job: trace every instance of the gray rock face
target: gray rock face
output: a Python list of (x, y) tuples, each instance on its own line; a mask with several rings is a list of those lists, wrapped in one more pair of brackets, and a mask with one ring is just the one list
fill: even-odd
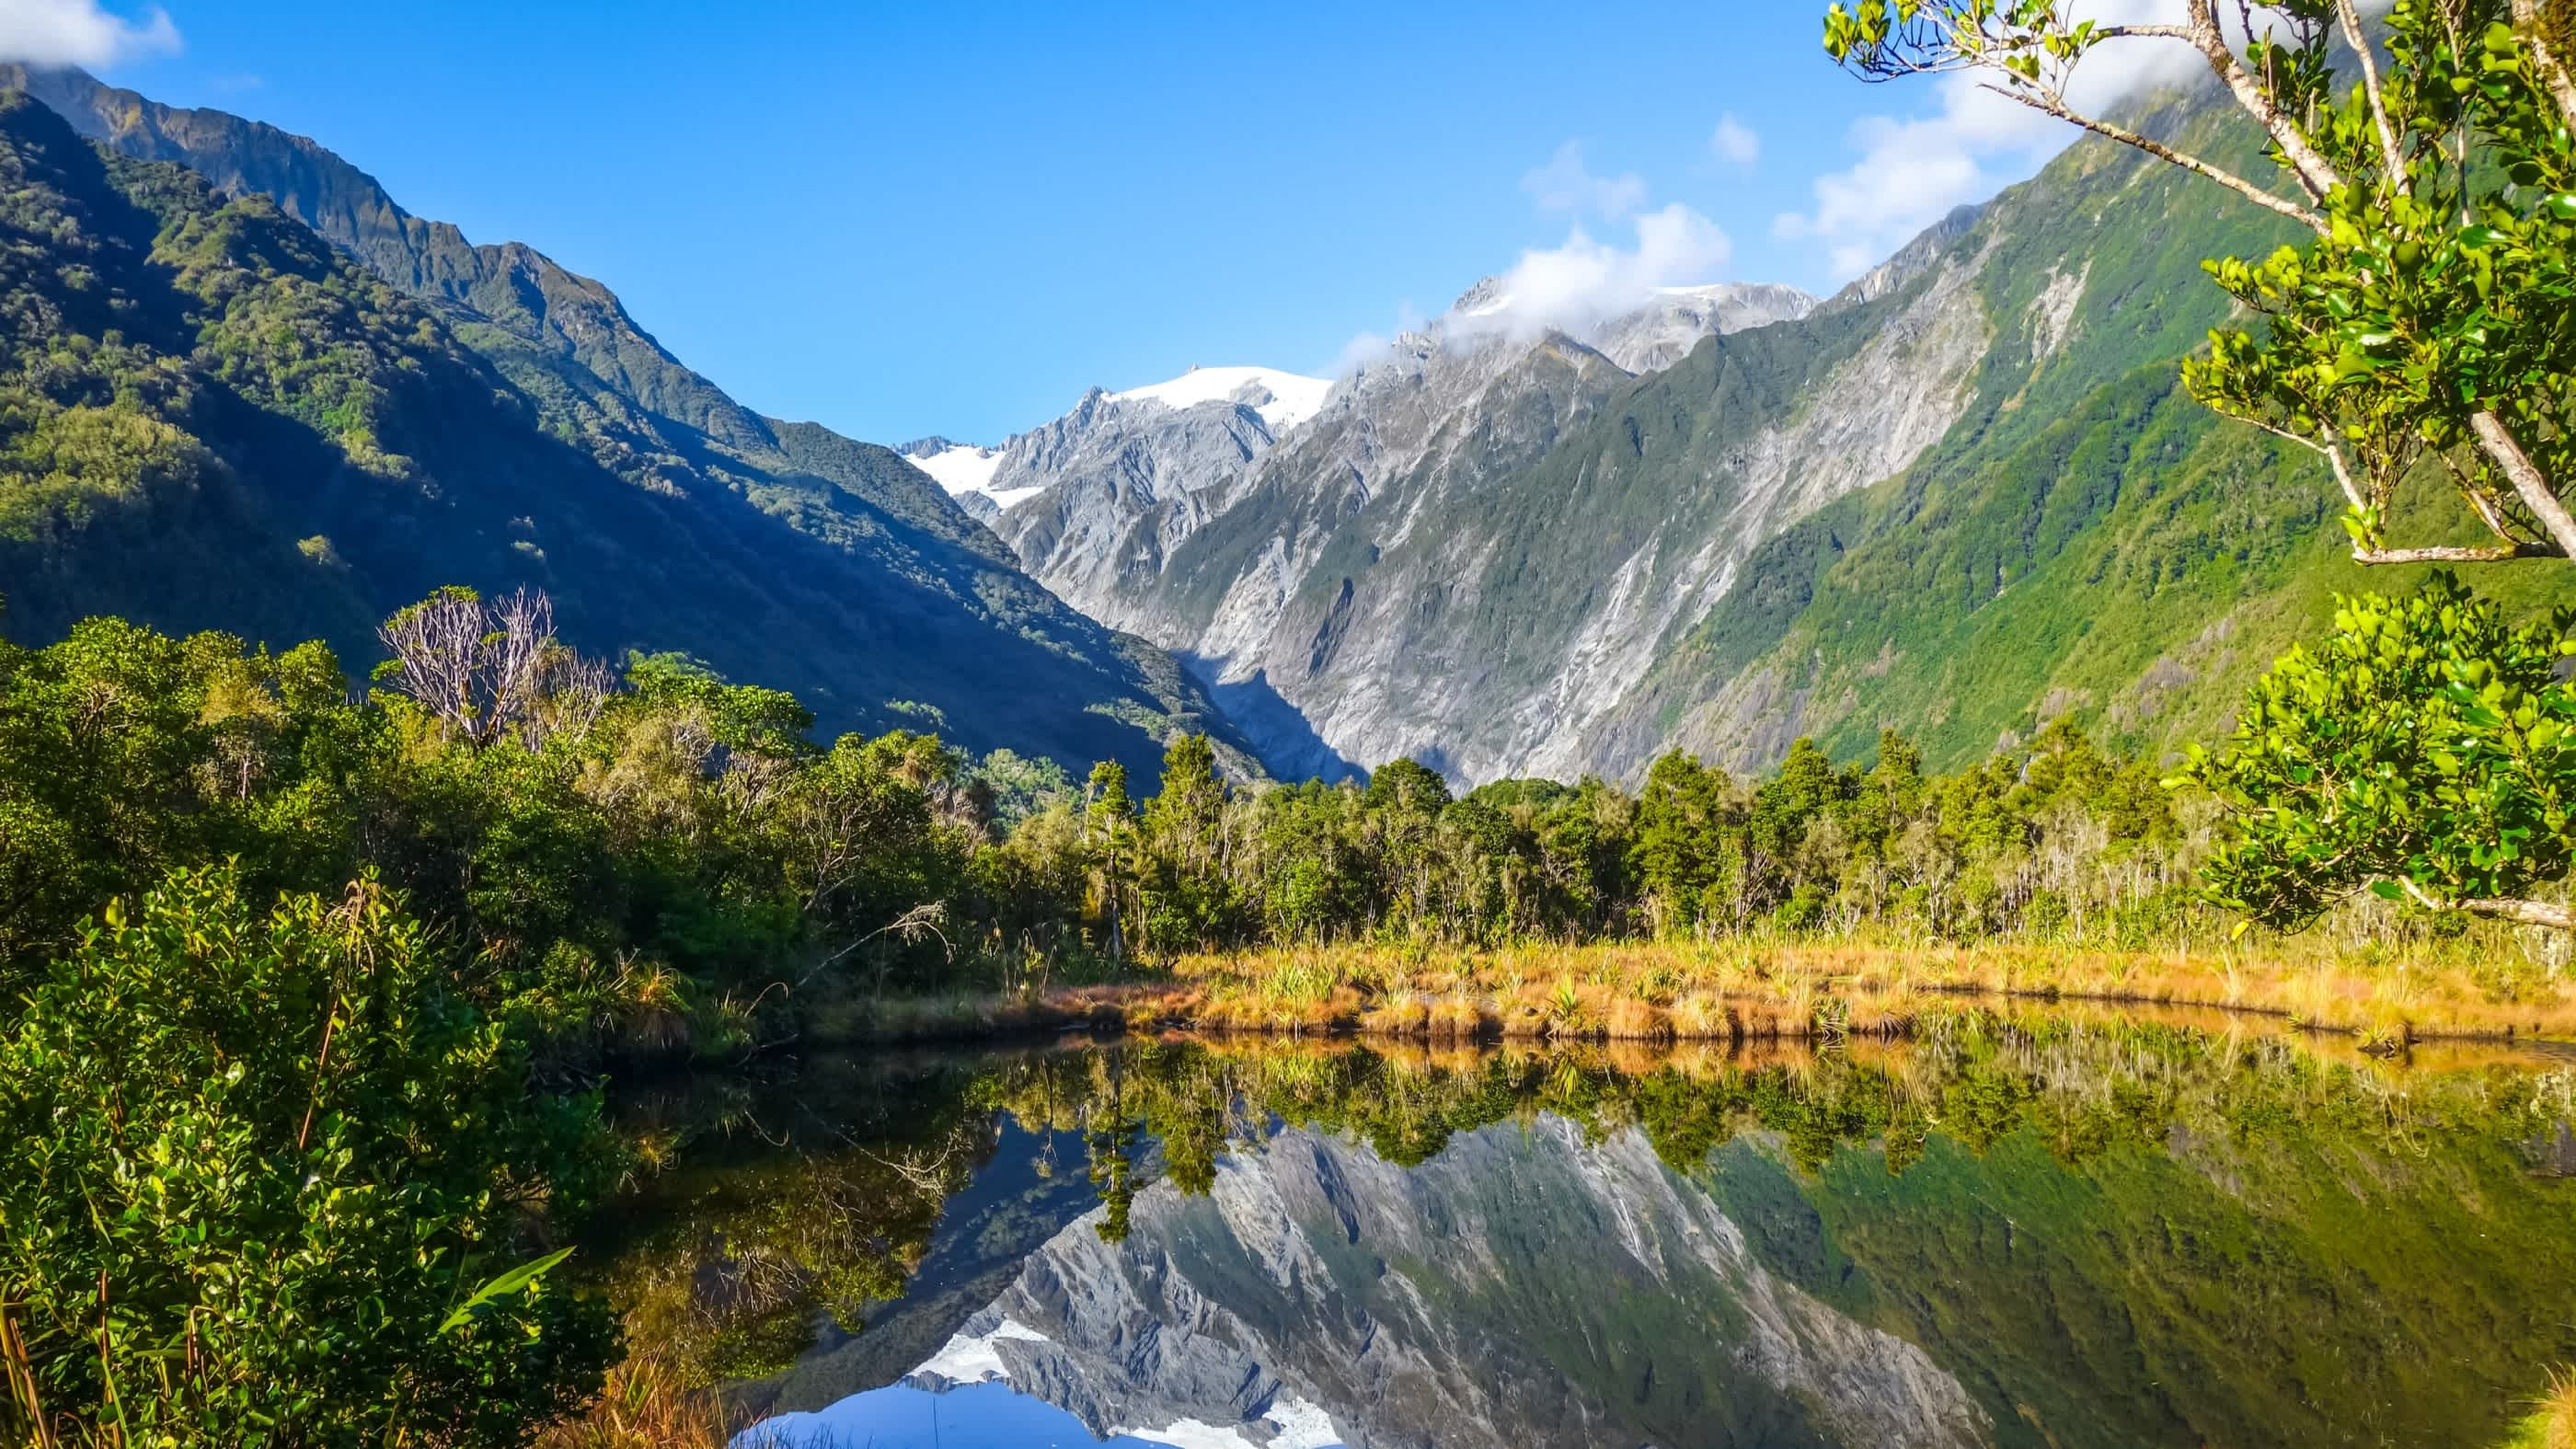
[(1003, 512), (996, 528), (1030, 572), (1068, 602), (1097, 618), (1113, 617), (1119, 580), (1130, 573), (1157, 574), (1166, 551), (1205, 520), (1203, 494), (1233, 481), (1277, 440), (1258, 409), (1272, 400), (1268, 390), (1248, 383), (1235, 397), (1178, 408), (1150, 399), (1118, 399), (1095, 387), (1066, 415), (1009, 441), (989, 488), (1003, 498), (1030, 489), (1044, 490)]
[[(1503, 1126), (1460, 1137), (1431, 1162), (1406, 1170), (1350, 1142), (1298, 1131), (1224, 1161), (1210, 1196), (1190, 1199), (1163, 1183), (1138, 1196), (1124, 1244), (1103, 1243), (1088, 1216), (1051, 1239), (964, 1332), (985, 1336), (1012, 1385), (1066, 1409), (1097, 1434), (1191, 1423), (1265, 1444), (1289, 1425), (1363, 1449), (1521, 1449), (1525, 1445), (1980, 1444), (1992, 1426), (1964, 1388), (1913, 1345), (1845, 1318), (1760, 1266), (1737, 1228), (1700, 1189), (1669, 1171), (1635, 1130), (1591, 1146), (1574, 1125), (1547, 1118), (1529, 1130)], [(934, 1389), (948, 1382), (933, 1372), (910, 1381)]]
[[(1359, 511), (1383, 487), (1462, 498), (1490, 476), (1530, 464), (1635, 374), (1672, 364), (1706, 338), (1804, 316), (1816, 300), (1792, 287), (1734, 284), (1665, 290), (1644, 306), (1577, 330), (1522, 336), (1503, 327), (1501, 282), (1488, 278), (1462, 296), (1445, 323), (1405, 337), (1335, 386), (1318, 415), (1280, 435), (1255, 410), (1269, 398), (1249, 395), (1177, 409), (1092, 391), (1066, 416), (1011, 440), (990, 486), (997, 499), (1018, 499), (994, 525), (1032, 574), (1094, 619), (1159, 640), (1193, 658), (1218, 690), (1261, 700), (1267, 708), (1233, 715), (1256, 735), (1273, 770), (1300, 775), (1447, 746), (1437, 718), (1389, 721), (1394, 731), (1321, 732), (1308, 726), (1311, 691), (1294, 686), (1331, 670), (1358, 599), (1287, 636), (1286, 606), (1311, 579), (1345, 512)], [(1224, 539), (1175, 564), (1194, 536), (1220, 520)], [(1347, 656), (1354, 672), (1381, 658), (1365, 630)]]
[[(1556, 331), (1528, 340), (1493, 331), (1475, 312), (1502, 304), (1471, 290), (1449, 322), (1408, 337), (1337, 385), (1321, 412), (1238, 475), (1163, 515), (1153, 549), (1130, 546), (1109, 578), (1071, 597), (1097, 616), (1193, 659), (1220, 693), (1259, 680), (1289, 708), (1242, 722), (1279, 769), (1296, 771), (1280, 722), (1360, 765), (1412, 754), (1466, 784), (1524, 772), (1575, 774), (1593, 762), (1593, 728), (1645, 674), (1671, 635), (1698, 622), (1733, 583), (1736, 568), (1761, 540), (1823, 504), (1902, 469), (1958, 418), (1987, 328), (1969, 265), (1944, 256), (1858, 319), (1809, 321), (1814, 301), (1788, 288), (1717, 288), (1663, 294), (1653, 306), (1585, 331), (1639, 365), (1679, 359), (1643, 382), (1603, 348)], [(1023, 550), (1035, 573), (1062, 591), (1063, 562), (1042, 563)]]
[(1662, 290), (1644, 307), (1612, 317), (1584, 334), (1584, 339), (1626, 371), (1638, 374), (1660, 371), (1682, 360), (1705, 338), (1802, 318), (1819, 305), (1816, 298), (1796, 288), (1775, 284), (1728, 284)]

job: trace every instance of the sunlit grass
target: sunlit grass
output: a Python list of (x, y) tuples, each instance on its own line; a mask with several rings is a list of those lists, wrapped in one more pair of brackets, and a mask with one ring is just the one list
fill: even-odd
[(2576, 996), (2559, 975), (2529, 971), (2502, 987), (2468, 955), (2427, 959), (2308, 946), (2272, 954), (2236, 949), (2130, 951), (2009, 942), (1928, 944), (1756, 939), (1714, 942), (1507, 945), (1479, 951), (1359, 944), (1184, 955), (1140, 969), (1126, 982), (1017, 994), (968, 993), (851, 1002), (813, 1033), (824, 1040), (961, 1038), (1085, 1026), (1307, 1036), (1354, 1032), (1378, 1040), (1750, 1041), (1905, 1035), (1928, 1003), (1977, 996), (2262, 1013), (2314, 1031), (2344, 1034), (2380, 1053), (2436, 1037), (2576, 1036)]

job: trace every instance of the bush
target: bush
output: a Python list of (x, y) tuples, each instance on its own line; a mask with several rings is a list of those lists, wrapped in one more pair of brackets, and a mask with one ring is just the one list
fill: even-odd
[(124, 1441), (347, 1445), (401, 1437), (456, 1446), (511, 1443), (594, 1394), (617, 1345), (606, 1309), (509, 1270), (536, 1258), (537, 1212), (577, 1212), (604, 1183), (608, 1159), (593, 1103), (530, 1094), (523, 1052), (496, 1023), (481, 1021), (449, 991), (441, 962), (382, 890), (362, 881), (339, 904), (296, 894), (262, 918), (229, 867), (176, 873), (132, 915), (113, 909), (35, 992), (0, 1042), (0, 1306), (21, 1346), (0, 1428), (25, 1432), (33, 1410), (72, 1440), (119, 1430)]

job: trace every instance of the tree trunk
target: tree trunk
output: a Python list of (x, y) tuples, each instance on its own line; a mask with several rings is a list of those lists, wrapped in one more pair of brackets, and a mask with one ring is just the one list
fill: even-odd
[(2458, 908), (2470, 914), (2576, 933), (2576, 911), (2568, 907), (2530, 900), (2503, 898), (2473, 898), (2458, 902)]
[(2576, 560), (2576, 520), (2500, 418), (2491, 411), (2480, 411), (2470, 421), (2484, 453), (2500, 468), (2557, 546), (2570, 560)]

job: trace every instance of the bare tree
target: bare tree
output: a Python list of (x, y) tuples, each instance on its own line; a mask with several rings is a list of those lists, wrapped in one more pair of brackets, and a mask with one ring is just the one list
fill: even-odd
[(554, 736), (587, 732), (615, 689), (614, 675), (607, 665), (581, 657), (555, 639), (552, 603), (543, 593), (522, 588), (494, 605), (467, 589), (451, 586), (389, 618), (378, 633), (396, 665), (390, 681), (394, 689), (414, 701), (450, 734), (479, 749), (513, 735), (532, 751)]

